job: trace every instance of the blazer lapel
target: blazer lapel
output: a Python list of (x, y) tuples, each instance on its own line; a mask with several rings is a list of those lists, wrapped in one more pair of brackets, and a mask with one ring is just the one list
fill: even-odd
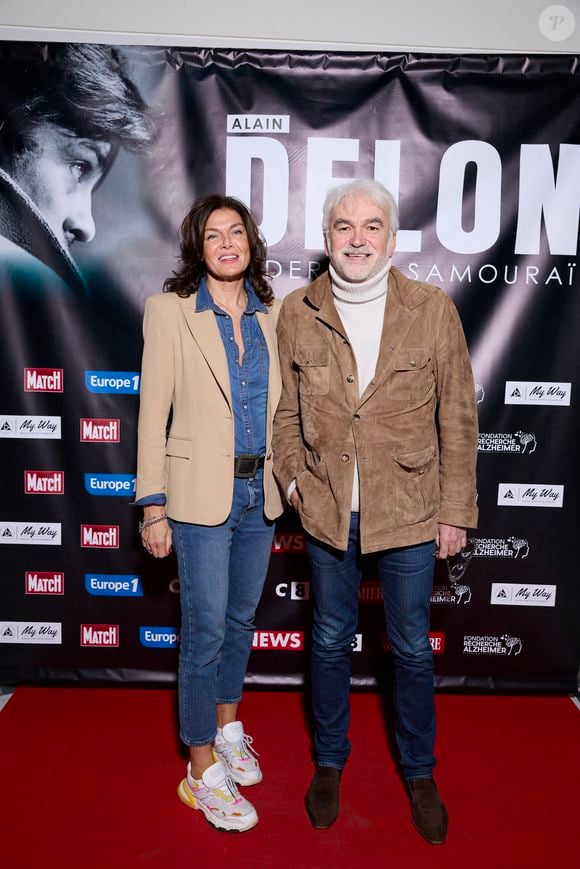
[(268, 410), (270, 419), (272, 419), (278, 404), (281, 393), (281, 382), (278, 351), (276, 333), (276, 322), (275, 318), (271, 312), (256, 311), (256, 315), (267, 346), (269, 357), (269, 369)]
[(225, 349), (215, 318), (214, 312), (210, 310), (195, 312), (195, 296), (193, 302), (185, 307), (184, 313), (187, 325), (194, 341), (196, 342), (231, 410), (232, 404), (229, 373)]

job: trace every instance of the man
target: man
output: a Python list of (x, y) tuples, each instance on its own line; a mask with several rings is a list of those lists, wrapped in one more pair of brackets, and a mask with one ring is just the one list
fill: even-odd
[(274, 424), (274, 470), (306, 530), (314, 596), (312, 694), (315, 725), (316, 772), (306, 795), (306, 807), (314, 828), (328, 828), (338, 817), (341, 773), (351, 750), (348, 738), (351, 646), (357, 625), (357, 600), (364, 556), (373, 553), (380, 580), (394, 671), (396, 733), (402, 771), (410, 796), (413, 822), (422, 836), (435, 845), (446, 839), (447, 814), (432, 776), (435, 729), (432, 654), (429, 641), (429, 603), (433, 580), (434, 554), (443, 559), (459, 552), (466, 542), (466, 528), (475, 526), (477, 518), (475, 479), (477, 429), (473, 379), (463, 332), (453, 302), (438, 288), (411, 280), (390, 266), (398, 227), (397, 207), (391, 194), (378, 182), (358, 179), (330, 190), (324, 205), (323, 226), (329, 271), (285, 299), (278, 326), (283, 389)]
[(89, 242), (95, 234), (92, 206), (92, 193), (110, 166), (119, 146), (135, 150), (146, 145), (152, 137), (152, 127), (144, 103), (135, 87), (122, 70), (116, 50), (107, 46), (72, 44), (44, 46), (3, 46), (0, 68), (2, 87), (0, 91), (0, 259), (37, 290), (62, 285), (82, 294), (86, 289), (85, 282), (69, 252), (74, 241)]

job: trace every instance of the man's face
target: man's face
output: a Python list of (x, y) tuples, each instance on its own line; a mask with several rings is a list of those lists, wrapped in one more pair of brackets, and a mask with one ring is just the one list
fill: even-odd
[(332, 264), (339, 276), (352, 283), (363, 282), (377, 274), (384, 266), (394, 250), (396, 238), (391, 232), (389, 218), (386, 212), (364, 193), (356, 192), (340, 202), (333, 214), (325, 235), (325, 248)]
[(27, 148), (14, 158), (10, 172), (14, 180), (28, 195), (38, 208), (61, 244), (67, 248), (76, 240), (87, 242), (95, 236), (95, 226), (92, 214), (92, 191), (103, 173), (105, 161), (111, 150), (110, 143), (78, 137), (69, 131), (52, 123), (42, 122), (34, 127), (27, 136)]

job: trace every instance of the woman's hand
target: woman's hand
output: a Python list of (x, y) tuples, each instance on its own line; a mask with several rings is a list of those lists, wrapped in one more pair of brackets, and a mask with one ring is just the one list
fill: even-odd
[(165, 507), (153, 505), (144, 508), (144, 521), (147, 522), (151, 520), (158, 519), (159, 520), (143, 529), (141, 535), (142, 543), (149, 554), (156, 558), (164, 558), (172, 552), (172, 532), (168, 523), (167, 518), (159, 518), (165, 515)]

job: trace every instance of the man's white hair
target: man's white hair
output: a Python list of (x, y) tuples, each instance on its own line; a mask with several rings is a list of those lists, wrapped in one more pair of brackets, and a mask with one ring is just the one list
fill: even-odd
[(397, 233), (399, 226), (398, 208), (394, 198), (382, 183), (373, 179), (361, 178), (334, 187), (328, 192), (324, 201), (322, 226), (324, 234), (328, 232), (333, 215), (339, 204), (349, 197), (358, 193), (365, 195), (375, 202), (388, 216), (391, 233)]

